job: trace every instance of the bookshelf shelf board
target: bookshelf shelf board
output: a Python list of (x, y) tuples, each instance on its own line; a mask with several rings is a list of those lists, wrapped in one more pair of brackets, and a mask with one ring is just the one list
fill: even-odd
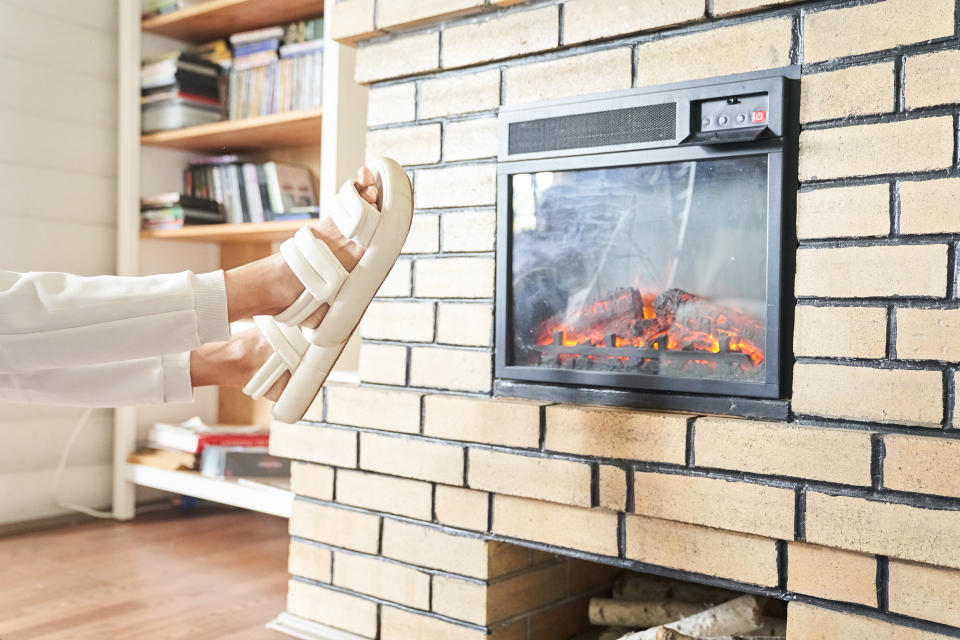
[(209, 0), (188, 8), (143, 20), (141, 24), (141, 30), (189, 42), (203, 42), (229, 36), (234, 33), (316, 17), (323, 14), (323, 0)]
[(217, 224), (185, 226), (179, 229), (155, 230), (140, 231), (141, 239), (158, 239), (216, 243), (261, 243), (281, 241), (290, 237), (302, 226), (308, 222), (307, 220), (294, 220), (274, 222), (235, 224)]
[(141, 136), (141, 144), (151, 146), (190, 151), (217, 153), (264, 150), (285, 147), (302, 147), (319, 145), (321, 141), (322, 108), (307, 110), (287, 112), (237, 120), (229, 120), (181, 129), (149, 133)]
[(138, 485), (202, 499), (283, 517), (289, 518), (292, 509), (293, 493), (276, 489), (260, 489), (239, 484), (233, 479), (223, 479), (206, 477), (195, 471), (172, 471), (136, 464), (126, 464), (128, 480)]

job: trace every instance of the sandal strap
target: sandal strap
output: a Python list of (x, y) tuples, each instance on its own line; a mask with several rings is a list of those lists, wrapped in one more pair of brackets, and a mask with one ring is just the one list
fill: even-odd
[(380, 221), (381, 213), (376, 208), (362, 198), (358, 192), (352, 180), (348, 180), (341, 186), (337, 198), (332, 200), (324, 212), (331, 218), (345, 237), (353, 239), (365, 249), (368, 245)]
[(305, 290), (291, 306), (276, 316), (277, 320), (285, 324), (295, 326), (308, 317), (321, 305), (334, 299), (349, 274), (327, 244), (322, 240), (315, 237), (309, 227), (303, 226), (296, 234), (281, 245), (281, 254), (288, 265), (304, 286)]
[(309, 343), (297, 327), (290, 327), (279, 324), (271, 316), (255, 316), (254, 320), (264, 337), (273, 348), (274, 352), (243, 388), (243, 392), (255, 399), (263, 397), (284, 373), (288, 371), (292, 374), (300, 364), (309, 347)]

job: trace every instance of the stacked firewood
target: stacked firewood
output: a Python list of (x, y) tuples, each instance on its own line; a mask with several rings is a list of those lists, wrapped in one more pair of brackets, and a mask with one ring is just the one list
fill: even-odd
[(590, 624), (601, 627), (577, 638), (579, 640), (784, 640), (786, 635), (786, 623), (780, 603), (723, 589), (652, 576), (631, 573), (622, 575), (615, 584), (612, 598), (592, 598), (589, 605)]

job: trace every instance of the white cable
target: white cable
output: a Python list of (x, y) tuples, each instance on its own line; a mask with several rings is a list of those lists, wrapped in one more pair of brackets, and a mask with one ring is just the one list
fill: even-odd
[(61, 453), (54, 479), (53, 488), (53, 498), (55, 503), (62, 508), (82, 513), (95, 518), (114, 518), (113, 513), (96, 510), (85, 506), (62, 501), (59, 497), (61, 480), (70, 453), (77, 438), (88, 421), (93, 409), (88, 407), (82, 413), (75, 425)]

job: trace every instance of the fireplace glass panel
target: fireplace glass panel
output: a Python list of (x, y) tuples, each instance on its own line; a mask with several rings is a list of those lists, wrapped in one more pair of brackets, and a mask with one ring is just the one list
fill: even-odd
[(506, 364), (514, 366), (744, 382), (765, 381), (768, 172), (766, 155), (663, 164), (514, 174), (510, 178), (512, 237), (510, 276), (513, 289), (510, 303), (511, 337)]

